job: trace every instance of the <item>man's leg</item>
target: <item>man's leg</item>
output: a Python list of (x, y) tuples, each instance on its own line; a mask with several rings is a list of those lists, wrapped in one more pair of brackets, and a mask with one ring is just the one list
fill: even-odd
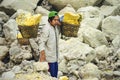
[(52, 63), (49, 63), (49, 70), (52, 77), (56, 77), (57, 79), (58, 69), (58, 63), (56, 62)]

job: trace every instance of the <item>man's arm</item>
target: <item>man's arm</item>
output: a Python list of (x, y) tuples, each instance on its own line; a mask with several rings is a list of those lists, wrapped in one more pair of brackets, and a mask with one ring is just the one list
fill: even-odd
[(39, 44), (39, 55), (40, 53), (39, 57), (39, 61), (46, 61), (45, 48), (46, 44), (45, 44), (48, 39), (49, 31), (47, 27), (46, 29), (45, 25), (42, 29), (42, 32), (41, 32), (38, 44)]
[(42, 62), (46, 61), (45, 51), (43, 49), (40, 53), (40, 59), (39, 57), (40, 62)]

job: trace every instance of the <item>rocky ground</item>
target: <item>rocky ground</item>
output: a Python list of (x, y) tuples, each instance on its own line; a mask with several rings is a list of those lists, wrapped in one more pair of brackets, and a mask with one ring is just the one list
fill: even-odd
[(80, 27), (78, 33), (78, 37), (62, 37), (64, 38), (59, 40), (59, 53), (60, 51), (59, 60), (59, 71), (58, 78), (62, 76), (66, 76), (71, 80), (120, 80), (120, 25), (120, 0), (91, 0), (87, 1), (83, 0), (35, 0), (28, 1), (24, 0), (11, 0), (10, 2), (7, 0), (0, 0), (0, 80), (59, 80), (55, 78), (53, 78), (49, 75), (47, 62), (41, 64), (38, 60), (38, 58), (39, 54), (38, 49), (39, 34), (40, 30), (38, 32), (38, 37), (29, 39), (30, 44), (26, 45), (20, 45), (16, 36), (18, 32), (18, 25), (15, 20), (16, 16), (20, 14), (21, 13), (26, 13), (30, 12), (33, 14), (39, 13), (43, 15), (42, 16), (40, 23), (40, 28), (46, 23), (47, 19), (47, 15), (48, 15), (50, 10), (56, 10), (58, 11), (60, 16), (65, 14), (63, 13), (67, 12), (70, 12), (77, 13), (81, 14), (83, 18), (81, 22), (80, 23)]

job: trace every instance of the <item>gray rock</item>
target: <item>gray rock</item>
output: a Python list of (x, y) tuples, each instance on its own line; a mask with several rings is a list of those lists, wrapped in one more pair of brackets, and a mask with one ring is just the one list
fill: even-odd
[(115, 71), (114, 70), (113, 75), (118, 76), (120, 77), (120, 71)]
[[(80, 28), (81, 27), (90, 27), (98, 29), (100, 29), (100, 27), (102, 20), (101, 18), (86, 18), (82, 20)], [(93, 23), (94, 21), (94, 25)]]
[(120, 34), (119, 30), (120, 32), (120, 27), (117, 26), (120, 26), (120, 16), (110, 16), (108, 17), (103, 20), (101, 28), (102, 28), (102, 32), (105, 33), (105, 34), (108, 38), (109, 40), (113, 40), (116, 36)]
[(19, 73), (21, 69), (21, 67), (19, 66), (14, 66), (11, 71), (15, 73)]
[[(70, 39), (63, 44), (60, 44), (60, 51), (63, 55), (64, 52), (64, 56), (66, 60), (80, 59), (88, 61), (91, 61), (95, 56), (94, 49), (90, 47), (90, 46), (79, 41), (79, 39), (72, 38)], [(89, 53), (91, 55), (92, 53), (93, 56), (89, 56)]]
[[(88, 79), (89, 80), (89, 78), (96, 78), (100, 78), (100, 75), (101, 73), (97, 66), (92, 63), (89, 63), (85, 65), (81, 68), (81, 73), (83, 77), (83, 79)], [(94, 79), (97, 80), (99, 79)], [(91, 80), (92, 80), (93, 79), (91, 79)]]
[(74, 1), (75, 0), (68, 1), (70, 0), (58, 0), (60, 1), (56, 0), (48, 0), (49, 2), (50, 3), (56, 7), (56, 8), (60, 10), (61, 9), (67, 5), (67, 4), (71, 4), (76, 10), (81, 7), (90, 6), (96, 5), (98, 4), (103, 0), (95, 0), (87, 1), (81, 0), (83, 1), (78, 0)]
[(49, 67), (48, 63), (46, 62), (34, 62), (33, 65), (35, 71), (48, 71)]
[(6, 55), (7, 55), (9, 51), (8, 52), (9, 48), (6, 46), (0, 46), (0, 60), (4, 59)]
[(68, 73), (67, 66), (67, 60), (63, 59), (59, 64), (59, 70), (64, 73)]
[(35, 13), (38, 13), (44, 15), (42, 16), (47, 16), (49, 13), (49, 11), (41, 6), (37, 6), (36, 11), (35, 9)]
[(118, 35), (113, 39), (112, 44), (114, 48), (115, 53), (120, 47), (120, 35)]
[(0, 11), (0, 18), (4, 21), (8, 21), (9, 17), (6, 13)]
[(34, 52), (33, 53), (34, 58), (37, 60), (39, 60), (39, 56), (40, 52), (39, 51), (39, 47), (35, 40), (36, 39), (31, 39), (33, 38), (29, 39), (30, 44), (32, 49), (33, 49)]
[(25, 49), (23, 49), (23, 48), (16, 46), (12, 46), (14, 47), (11, 47), (9, 51), (10, 55), (10, 59), (16, 63), (19, 63), (23, 61), (21, 60), (24, 60), (32, 58), (32, 53), (31, 55), (30, 50), (27, 49), (26, 51), (26, 48), (30, 48), (29, 47), (25, 47)]
[[(34, 0), (28, 1), (24, 0), (20, 1), (22, 0), (18, 1), (20, 0), (11, 0), (9, 3), (7, 0), (3, 0), (0, 6), (8, 9), (15, 9), (13, 10), (21, 9), (26, 10), (32, 12), (33, 10), (34, 9), (35, 9), (39, 0)], [(21, 7), (21, 5), (22, 5), (22, 6)]]
[(78, 32), (78, 36), (82, 35), (83, 39), (83, 41), (87, 44), (88, 44), (92, 47), (97, 47), (103, 45), (104, 45), (108, 46), (108, 42), (104, 34), (104, 33), (97, 29), (90, 27), (85, 28), (87, 27), (81, 27)]
[(116, 52), (118, 59), (120, 59), (120, 47)]
[(21, 51), (20, 47), (16, 46), (14, 46), (10, 48), (9, 51), (10, 56), (13, 56), (19, 54)]
[(104, 6), (100, 7), (100, 11), (101, 9), (100, 13), (106, 17), (111, 16), (113, 16), (120, 15), (120, 5), (110, 6), (102, 5)]
[(120, 0), (105, 0), (104, 4), (115, 5), (119, 5), (120, 1)]
[(108, 55), (109, 55), (111, 51), (106, 45), (101, 45), (103, 46), (100, 46), (96, 48), (95, 49), (97, 59), (100, 59), (108, 57)]
[(6, 42), (5, 38), (0, 37), (0, 45), (2, 45), (6, 44)]
[(78, 13), (82, 14), (83, 19), (86, 18), (102, 18), (103, 17), (100, 13), (100, 11), (98, 7), (88, 6), (86, 7), (82, 7), (77, 10), (77, 14)]
[(17, 26), (18, 26), (15, 20), (14, 19), (10, 19), (7, 23), (4, 24), (3, 29), (5, 36), (6, 40), (10, 41), (11, 42), (15, 40), (16, 39), (18, 38), (16, 37), (18, 28)]
[(64, 13), (69, 12), (76, 13), (75, 9), (69, 4), (68, 5), (59, 11), (59, 15), (64, 15)]
[(13, 79), (15, 77), (15, 73), (11, 71), (7, 72), (5, 72), (2, 74), (2, 78), (5, 79)]

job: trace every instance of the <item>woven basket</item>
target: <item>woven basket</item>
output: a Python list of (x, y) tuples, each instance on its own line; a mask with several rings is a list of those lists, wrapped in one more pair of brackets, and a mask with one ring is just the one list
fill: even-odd
[(77, 35), (79, 28), (80, 25), (76, 25), (65, 23), (63, 21), (62, 25), (63, 23), (62, 32), (63, 30), (63, 35), (67, 37), (77, 37)]
[(40, 25), (36, 25), (32, 26), (18, 26), (21, 33), (24, 39), (25, 38), (36, 38), (37, 36), (38, 30), (38, 26)]
[(18, 43), (22, 45), (29, 45), (30, 43), (29, 44), (29, 39), (25, 38), (18, 38)]

